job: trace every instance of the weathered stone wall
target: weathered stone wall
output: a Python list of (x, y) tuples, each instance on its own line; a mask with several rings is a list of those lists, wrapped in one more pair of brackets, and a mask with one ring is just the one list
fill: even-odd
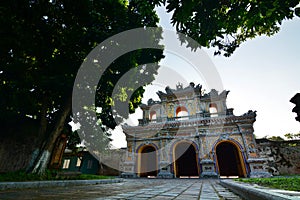
[(266, 167), (268, 171), (274, 175), (300, 174), (300, 140), (280, 141), (271, 141), (267, 139), (256, 139), (258, 150), (260, 154), (261, 157), (266, 158), (267, 162), (267, 166)]
[(98, 173), (99, 175), (112, 176), (118, 176), (120, 175), (120, 171), (118, 169), (112, 168), (104, 164), (100, 163), (100, 167)]
[(101, 162), (100, 163), (99, 174), (102, 175), (112, 176), (116, 176), (120, 175), (120, 165), (124, 160), (126, 149), (122, 148), (123, 149), (113, 149), (109, 151), (107, 151), (99, 157), (98, 157)]

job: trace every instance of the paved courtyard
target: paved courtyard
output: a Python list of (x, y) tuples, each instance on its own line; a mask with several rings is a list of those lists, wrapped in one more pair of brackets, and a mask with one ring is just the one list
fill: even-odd
[(204, 179), (126, 179), (124, 182), (111, 184), (78, 186), (32, 189), (24, 189), (0, 191), (0, 199), (20, 199), (24, 200), (33, 199), (45, 200), (60, 199), (71, 199), (110, 200), (122, 199), (139, 200), (149, 199), (154, 200), (167, 200), (171, 199), (178, 200), (194, 200), (201, 199), (199, 200), (234, 199), (241, 199), (241, 198), (220, 185), (218, 180)]

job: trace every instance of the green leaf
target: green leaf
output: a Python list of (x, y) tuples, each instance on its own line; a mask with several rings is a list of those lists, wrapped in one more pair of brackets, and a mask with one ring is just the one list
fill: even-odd
[(299, 17), (300, 17), (300, 7), (296, 7), (298, 8), (295, 8), (295, 15)]

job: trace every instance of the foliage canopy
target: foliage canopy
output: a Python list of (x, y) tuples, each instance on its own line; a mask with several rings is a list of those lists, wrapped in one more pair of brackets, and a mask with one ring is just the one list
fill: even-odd
[[(38, 145), (41, 150), (37, 159), (41, 156), (43, 149), (52, 152), (53, 144), (61, 132), (72, 133), (68, 124), (71, 120), (71, 98), (73, 85), (77, 71), (84, 59), (92, 49), (104, 40), (111, 36), (126, 30), (140, 27), (157, 26), (158, 18), (154, 10), (154, 5), (149, 5), (142, 7), (132, 1), (103, 0), (99, 1), (84, 0), (80, 1), (60, 0), (53, 1), (45, 0), (5, 0), (0, 2), (0, 37), (0, 94), (1, 98), (0, 105), (0, 120), (3, 125), (1, 133), (10, 134), (15, 131), (14, 126), (24, 127), (28, 124), (38, 127), (39, 131), (35, 136), (43, 141)], [(129, 70), (146, 63), (156, 63), (156, 67), (145, 71), (144, 75), (150, 84), (158, 67), (157, 62), (163, 57), (162, 50), (133, 51), (125, 57), (119, 58), (113, 63), (99, 82), (97, 97), (97, 104), (102, 107), (102, 112), (98, 116), (102, 124), (111, 128), (115, 127), (113, 115), (110, 102), (112, 91), (119, 78)], [(132, 96), (121, 100), (129, 102), (131, 113), (140, 104), (144, 88), (139, 87)], [(121, 119), (130, 113), (118, 113)], [(87, 109), (96, 109), (96, 106)], [(133, 87), (129, 82), (128, 87)], [(75, 137), (71, 133), (70, 137)], [(19, 135), (23, 133), (18, 131)]]
[[(183, 33), (196, 40), (201, 46), (208, 47), (214, 47), (218, 48), (215, 52), (216, 55), (222, 54), (225, 56), (230, 56), (241, 44), (247, 40), (261, 35), (265, 35), (269, 36), (273, 35), (279, 31), (283, 20), (291, 19), (295, 16), (300, 16), (299, 0), (266, 0), (262, 1), (256, 0), (186, 0), (152, 0), (158, 5), (165, 4), (168, 12), (173, 12), (171, 20), (177, 31)], [(184, 38), (180, 38), (182, 42), (186, 42)]]

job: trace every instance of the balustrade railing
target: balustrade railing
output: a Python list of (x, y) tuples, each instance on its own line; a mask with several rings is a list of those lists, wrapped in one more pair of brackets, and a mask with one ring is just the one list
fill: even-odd
[(205, 118), (212, 117), (216, 117), (225, 115), (225, 113), (221, 112), (217, 112), (219, 113), (197, 113), (196, 115), (182, 116), (169, 118), (167, 117), (160, 117), (152, 120), (148, 119), (138, 119), (139, 121), (139, 125), (143, 126), (144, 125), (156, 123), (166, 122), (177, 121), (181, 121), (193, 119)]

